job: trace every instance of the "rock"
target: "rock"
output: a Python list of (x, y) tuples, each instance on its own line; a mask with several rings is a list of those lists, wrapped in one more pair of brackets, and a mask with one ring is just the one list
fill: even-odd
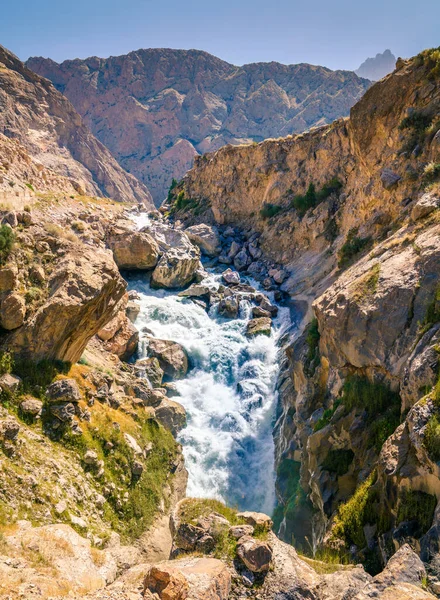
[(139, 314), (140, 310), (140, 306), (137, 302), (133, 301), (129, 301), (127, 304), (126, 311), (126, 315), (133, 324), (136, 320)]
[(22, 382), (21, 378), (11, 374), (7, 373), (0, 377), (0, 389), (4, 391), (12, 394), (18, 390)]
[(272, 269), (270, 270), (269, 271), (269, 276), (273, 278), (274, 282), (278, 284), (282, 284), (286, 278), (287, 276), (287, 272), (282, 269)]
[[(121, 360), (126, 361), (130, 359), (137, 350), (139, 341), (139, 332), (137, 329), (125, 314), (125, 311), (122, 316), (122, 320), (120, 328), (117, 331), (114, 336), (105, 343), (105, 349), (120, 358)], [(101, 330), (98, 335), (103, 331)]]
[(260, 303), (260, 308), (270, 313), (272, 317), (276, 317), (278, 313), (278, 308), (276, 305), (272, 305), (266, 297), (264, 297)]
[(155, 357), (145, 359), (140, 359), (135, 363), (136, 367), (143, 371), (148, 380), (150, 381), (153, 387), (161, 387), (164, 374), (163, 368), (162, 370), (159, 360)]
[(199, 266), (200, 254), (199, 250), (193, 247), (184, 249), (181, 248), (170, 248), (160, 259), (152, 275), (151, 282), (153, 287), (172, 289), (182, 288), (191, 283)]
[(383, 169), (380, 175), (381, 180), (382, 184), (385, 189), (390, 189), (400, 181), (401, 177), (390, 169), (385, 168), (387, 169)]
[(437, 349), (440, 342), (440, 324), (437, 324), (426, 332), (425, 332), (408, 358), (404, 371), (401, 386), (400, 393), (402, 400), (402, 410), (405, 411), (412, 407), (420, 398), (420, 390), (427, 390), (434, 386), (437, 376), (438, 354)]
[(250, 243), (248, 246), (248, 251), (251, 257), (255, 260), (259, 259), (262, 255), (262, 250), (255, 245), (254, 243)]
[(191, 241), (192, 242), (199, 247), (202, 253), (209, 257), (215, 257), (219, 255), (221, 251), (220, 240), (217, 229), (207, 224), (200, 224), (188, 227), (185, 232)]
[(107, 245), (112, 250), (115, 262), (120, 269), (146, 270), (150, 270), (154, 268), (158, 262), (159, 258), (159, 248), (157, 243), (153, 237), (147, 232), (134, 231), (120, 227), (115, 227), (108, 233), (107, 240)]
[(0, 307), (0, 326), (7, 330), (13, 330), (19, 328), (23, 324), (26, 313), (26, 304), (24, 299), (19, 293), (10, 293), (2, 300)]
[(234, 239), (231, 244), (230, 249), (228, 253), (228, 258), (230, 259), (234, 259), (237, 254), (239, 253), (241, 247)]
[(271, 313), (267, 310), (265, 310), (259, 306), (257, 306), (252, 308), (252, 316), (255, 318), (259, 318), (264, 317), (269, 318), (271, 317)]
[(244, 248), (238, 252), (234, 259), (234, 264), (235, 268), (239, 271), (243, 270), (251, 263), (251, 259)]
[(183, 297), (187, 297), (191, 298), (196, 297), (196, 298), (206, 296), (210, 294), (210, 288), (207, 286), (199, 284), (193, 284), (188, 288), (178, 293), (178, 296)]
[(136, 455), (141, 456), (143, 456), (143, 451), (134, 437), (126, 432), (124, 434), (124, 439), (127, 444), (132, 452)]
[(222, 279), (225, 283), (229, 285), (234, 284), (239, 284), (240, 282), (240, 277), (239, 273), (230, 269), (226, 269), (222, 274)]
[(252, 525), (248, 524), (246, 525), (241, 525), (233, 526), (229, 528), (229, 535), (234, 538), (238, 539), (244, 536), (252, 536), (254, 532), (254, 528)]
[(157, 595), (160, 600), (228, 600), (231, 583), (231, 576), (226, 565), (222, 561), (212, 558), (189, 557), (176, 560), (162, 562), (150, 567), (144, 581), (144, 594), (147, 599), (147, 591)]
[(9, 336), (8, 343), (15, 353), (24, 357), (31, 357), (34, 362), (44, 359), (56, 359), (74, 363), (79, 360), (89, 340), (107, 323), (112, 319), (125, 290), (126, 284), (119, 274), (110, 252), (97, 247), (81, 246), (72, 245), (68, 253), (56, 261), (48, 286), (49, 296), (25, 324)]
[(95, 451), (91, 450), (87, 450), (83, 458), (84, 463), (89, 466), (95, 467), (98, 466), (99, 460), (98, 454)]
[(179, 344), (175, 342), (167, 340), (162, 340), (154, 338), (149, 338), (148, 345), (148, 351), (149, 355), (158, 359), (159, 363), (165, 374), (174, 379), (179, 379), (184, 377), (188, 370), (188, 357), (184, 348)]
[(221, 299), (218, 305), (218, 314), (224, 317), (233, 319), (237, 318), (239, 310), (239, 301), (237, 296), (231, 295)]
[(427, 216), (440, 207), (440, 198), (432, 193), (426, 193), (420, 198), (414, 206), (411, 213), (411, 218), (414, 222), (418, 220)]
[(46, 396), (49, 402), (57, 403), (58, 402), (69, 402), (78, 403), (81, 398), (80, 389), (75, 379), (69, 378), (64, 378), (50, 384), (46, 390)]
[(3, 216), (2, 223), (10, 225), (10, 227), (15, 228), (18, 226), (17, 212), (12, 211)]
[(43, 407), (43, 403), (39, 400), (35, 398), (31, 397), (25, 397), (27, 398), (20, 403), (20, 409), (23, 414), (31, 417), (36, 418), (40, 417), (42, 412)]
[(174, 436), (176, 436), (180, 430), (186, 426), (186, 412), (182, 405), (166, 398), (164, 398), (155, 410), (156, 419), (160, 423), (167, 429), (171, 431)]
[(75, 413), (75, 407), (73, 403), (69, 402), (64, 402), (57, 404), (51, 404), (49, 407), (50, 414), (55, 417), (62, 423), (72, 423)]
[(14, 265), (9, 265), (0, 269), (0, 292), (8, 292), (14, 289), (16, 285), (17, 281), (18, 271), (17, 267)]
[(250, 320), (247, 325), (246, 332), (246, 336), (250, 338), (254, 337), (258, 335), (263, 335), (270, 336), (272, 323), (271, 319), (268, 317), (258, 317)]
[(10, 417), (0, 421), (0, 440), (14, 441), (18, 436), (20, 430), (20, 426), (14, 418)]
[(273, 554), (272, 547), (266, 542), (248, 536), (244, 536), (238, 540), (237, 547), (237, 554), (249, 570), (255, 573), (265, 572), (269, 570)]
[(141, 476), (144, 470), (144, 466), (142, 462), (136, 460), (132, 463), (131, 467), (131, 471), (134, 476), (139, 477)]
[(206, 533), (204, 528), (187, 523), (182, 523), (178, 526), (174, 536), (174, 543), (177, 548), (187, 551), (194, 551), (196, 547), (198, 542)]
[(29, 271), (29, 276), (31, 280), (32, 281), (40, 285), (44, 283), (46, 279), (45, 271), (42, 267), (38, 265), (34, 265)]
[(259, 528), (268, 531), (272, 529), (273, 523), (272, 519), (267, 515), (263, 513), (248, 511), (237, 513), (237, 518), (242, 519), (248, 524)]

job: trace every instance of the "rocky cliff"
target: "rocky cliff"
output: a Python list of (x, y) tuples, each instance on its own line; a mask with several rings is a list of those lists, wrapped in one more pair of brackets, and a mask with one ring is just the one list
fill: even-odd
[(327, 123), (348, 114), (350, 108), (368, 88), (369, 82), (348, 71), (334, 71), (321, 67), (304, 64), (286, 66), (278, 63), (259, 63), (236, 67), (204, 52), (193, 50), (150, 49), (133, 52), (125, 56), (104, 59), (93, 57), (83, 60), (71, 60), (58, 64), (49, 59), (31, 58), (27, 63), (28, 67), (52, 81), (57, 88), (67, 96), (95, 135), (110, 150), (121, 166), (149, 187), (157, 205), (164, 199), (173, 178), (180, 179), (192, 165), (195, 155), (218, 149), (226, 144), (239, 144), (289, 134)]
[(27, 68), (11, 53), (0, 46), (0, 134), (19, 143), (26, 151), (30, 160), (25, 167), (28, 171), (26, 179), (16, 179), (13, 172), (8, 173), (11, 160), (2, 153), (1, 185), (7, 185), (13, 188), (16, 184), (27, 185), (28, 190), (47, 191), (49, 186), (38, 175), (38, 171), (45, 168), (46, 172), (69, 179), (65, 183), (66, 192), (74, 188), (75, 193), (81, 194), (111, 197), (119, 201), (141, 202), (150, 205), (151, 197), (146, 187), (122, 169), (107, 150), (91, 133), (68, 100), (55, 89), (53, 85)]
[(431, 585), (437, 586), (439, 489), (438, 456), (438, 302), (440, 271), (439, 218), (440, 133), (439, 50), (433, 49), (407, 61), (398, 61), (396, 71), (369, 89), (351, 111), (351, 116), (306, 134), (235, 148), (229, 146), (197, 159), (195, 166), (174, 190), (165, 208), (174, 219), (183, 219), (187, 224), (208, 221), (241, 229), (243, 240), (239, 248), (228, 251), (238, 269), (260, 279), (267, 289), (279, 286), (290, 298), (299, 327), (287, 350), (288, 361), (279, 382), (280, 410), (275, 430), (278, 471), (277, 491), (280, 503), (274, 519), (281, 535), (300, 546), (362, 561), (372, 573), (378, 572), (398, 548), (409, 541), (433, 567)]

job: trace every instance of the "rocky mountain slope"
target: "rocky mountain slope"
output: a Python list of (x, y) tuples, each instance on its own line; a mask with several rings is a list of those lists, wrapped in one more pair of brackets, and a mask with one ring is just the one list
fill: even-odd
[(375, 57), (366, 59), (355, 72), (358, 76), (374, 81), (378, 81), (393, 71), (396, 65), (396, 58), (388, 48), (382, 53), (377, 53)]
[(27, 63), (29, 68), (52, 81), (57, 88), (67, 96), (95, 135), (110, 150), (121, 166), (149, 187), (157, 205), (164, 200), (173, 177), (180, 179), (191, 166), (196, 155), (215, 150), (226, 144), (238, 144), (286, 135), (330, 122), (339, 117), (347, 115), (351, 106), (360, 98), (370, 84), (353, 73), (304, 64), (286, 66), (278, 63), (259, 63), (236, 67), (204, 52), (193, 50), (150, 49), (133, 52), (127, 55), (105, 59), (94, 57), (83, 60), (71, 60), (58, 64), (49, 59), (31, 58)]
[[(27, 152), (30, 161), (23, 168), (27, 171), (27, 178), (17, 180), (23, 184), (27, 184), (28, 190), (34, 188), (38, 191), (46, 191), (48, 187), (47, 182), (41, 181), (38, 171), (44, 169), (71, 181), (66, 181), (66, 193), (73, 187), (76, 193), (82, 194), (111, 197), (119, 201), (136, 201), (151, 205), (151, 197), (146, 187), (122, 169), (103, 145), (93, 136), (69, 101), (46, 80), (28, 69), (11, 53), (0, 45), (0, 134), (19, 143)], [(11, 158), (9, 154), (13, 152), (19, 163), (19, 156), (11, 150), (13, 146), (9, 145), (2, 157), (1, 185), (15, 186), (18, 174), (8, 173)], [(7, 143), (3, 140), (2, 145)]]
[(434, 49), (407, 61), (400, 60), (394, 73), (372, 87), (352, 109), (350, 117), (303, 135), (236, 148), (226, 147), (197, 159), (195, 167), (174, 190), (164, 210), (187, 223), (210, 222), (240, 229), (243, 241), (233, 255), (236, 268), (261, 280), (267, 289), (279, 285), (289, 295), (299, 327), (296, 340), (287, 347), (288, 362), (279, 383), (281, 406), (275, 433), (277, 452), (279, 505), (275, 520), (281, 536), (305, 549), (313, 547), (363, 562), (372, 573), (377, 572), (407, 540), (433, 565), (432, 585), (438, 587), (437, 548), (439, 482), (438, 465), (438, 301), (440, 272), (439, 187), (440, 165), (440, 50)]

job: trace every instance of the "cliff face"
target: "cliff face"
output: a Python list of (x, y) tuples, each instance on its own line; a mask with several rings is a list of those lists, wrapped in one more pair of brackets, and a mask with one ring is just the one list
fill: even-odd
[[(39, 188), (40, 180), (29, 171), (46, 168), (57, 176), (66, 177), (66, 186), (75, 189), (76, 193), (111, 197), (119, 201), (140, 202), (151, 205), (151, 197), (146, 187), (129, 174), (125, 173), (108, 151), (91, 133), (68, 100), (53, 87), (48, 81), (29, 70), (12, 54), (0, 46), (0, 133), (20, 143), (34, 164), (28, 167), (29, 179), (25, 183), (36, 186), (37, 191), (46, 191), (49, 187), (44, 184)], [(10, 187), (15, 186), (15, 181), (3, 173)]]
[[(275, 432), (278, 471), (277, 490), (280, 502), (275, 519), (281, 535), (305, 547), (325, 545), (330, 552), (349, 553), (375, 573), (406, 540), (419, 549), (424, 559), (438, 563), (438, 512), (434, 512), (440, 493), (437, 441), (438, 437), (438, 351), (440, 258), (439, 199), (440, 128), (439, 53), (435, 49), (398, 64), (396, 71), (369, 89), (347, 118), (303, 135), (235, 148), (227, 147), (199, 159), (175, 191), (167, 209), (178, 219), (191, 223), (208, 220), (238, 226), (245, 231), (258, 233), (260, 248), (290, 274), (280, 288), (290, 295), (303, 318), (294, 340), (287, 349), (289, 363), (279, 380), (280, 410)], [(258, 272), (253, 262), (247, 268), (250, 273)]]
[(160, 49), (134, 51), (126, 56), (67, 61), (58, 64), (48, 59), (30, 58), (27, 64), (32, 70), (50, 79), (70, 100), (93, 132), (109, 149), (123, 167), (147, 185), (157, 204), (164, 199), (173, 177), (180, 179), (192, 165), (196, 154), (215, 150), (228, 143), (237, 144), (298, 132), (348, 114), (350, 108), (369, 86), (369, 82), (358, 77), (353, 72), (337, 71), (305, 64), (287, 66), (277, 63), (259, 63), (236, 67), (204, 52)]

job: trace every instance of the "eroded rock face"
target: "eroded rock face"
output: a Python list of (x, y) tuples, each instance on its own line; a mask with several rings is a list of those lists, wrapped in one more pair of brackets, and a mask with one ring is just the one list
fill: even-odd
[(8, 339), (8, 346), (24, 356), (30, 356), (36, 361), (45, 358), (52, 358), (74, 363), (78, 360), (91, 337), (101, 329), (112, 317), (125, 291), (125, 285), (109, 252), (98, 248), (83, 247), (73, 248), (58, 262), (49, 282), (49, 296), (46, 301), (24, 325), (16, 330)]
[(149, 338), (148, 347), (148, 352), (150, 356), (158, 359), (159, 363), (165, 374), (174, 379), (179, 379), (184, 377), (188, 370), (188, 357), (184, 348), (178, 343), (168, 340), (162, 340), (155, 338)]

